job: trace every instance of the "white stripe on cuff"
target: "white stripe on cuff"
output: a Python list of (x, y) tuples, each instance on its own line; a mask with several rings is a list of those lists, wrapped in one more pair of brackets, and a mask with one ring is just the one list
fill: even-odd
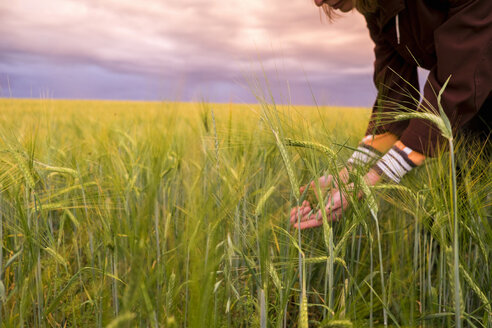
[(392, 180), (397, 183), (399, 183), (401, 179), (395, 176), (385, 165), (381, 163), (379, 161), (376, 165), (381, 169), (386, 176)]
[(376, 164), (384, 173), (389, 178), (398, 184), (400, 182), (402, 177), (412, 169), (400, 155), (395, 151), (392, 148), (388, 153), (381, 158)]
[(366, 164), (370, 162), (372, 160), (376, 159), (380, 156), (379, 155), (369, 149), (365, 148), (366, 147), (359, 146), (349, 159), (347, 163), (353, 164), (351, 163), (360, 164)]
[(411, 170), (412, 168), (400, 154), (393, 149), (390, 149), (389, 154), (391, 154), (394, 158), (398, 160), (399, 164), (403, 166), (406, 170), (407, 172)]

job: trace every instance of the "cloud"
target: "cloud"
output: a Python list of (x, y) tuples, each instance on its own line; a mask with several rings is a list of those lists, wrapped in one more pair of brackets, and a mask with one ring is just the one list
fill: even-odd
[[(189, 98), (208, 85), (220, 96), (220, 90), (241, 94), (236, 84), (252, 73), (286, 80), (304, 89), (307, 81), (321, 88), (323, 83), (336, 84), (336, 80), (345, 81), (362, 76), (366, 79), (370, 76), (372, 68), (372, 48), (362, 15), (351, 13), (331, 24), (320, 20), (320, 13), (310, 0), (228, 0), (150, 0), (142, 1), (118, 0), (20, 0), (0, 5), (0, 34), (0, 73), (27, 80), (31, 77), (35, 85), (40, 80), (57, 88), (60, 70), (55, 70), (51, 83), (46, 70), (61, 66), (78, 81), (74, 86), (80, 89), (84, 81), (91, 83), (91, 74), (82, 72), (88, 67), (97, 67), (98, 74), (93, 75), (101, 86), (105, 77), (110, 84), (118, 81), (117, 76), (133, 76), (135, 80), (143, 79), (164, 85), (172, 85), (174, 81), (185, 84)], [(70, 95), (77, 94), (75, 89)]]

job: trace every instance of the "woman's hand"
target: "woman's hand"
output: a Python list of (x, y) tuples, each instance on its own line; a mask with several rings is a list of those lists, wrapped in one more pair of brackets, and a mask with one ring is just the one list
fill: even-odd
[[(299, 207), (295, 207), (291, 210), (290, 217), (290, 223), (296, 228), (301, 229), (306, 229), (320, 226), (323, 224), (322, 220), (323, 214), (321, 209), (314, 213), (311, 205), (308, 201), (304, 201)], [(330, 190), (330, 194), (326, 205), (324, 209), (327, 220), (332, 221), (336, 221), (348, 207), (347, 192), (353, 190), (353, 183), (346, 186), (346, 190), (342, 191), (335, 186)], [(367, 185), (372, 186), (378, 183), (381, 178), (372, 168), (364, 177), (364, 179)], [(333, 181), (333, 177), (329, 176), (320, 178), (319, 183), (320, 187), (328, 188)], [(345, 183), (348, 179), (348, 173), (344, 173), (340, 172), (340, 179)], [(363, 193), (359, 192), (357, 196), (359, 199), (363, 197)], [(305, 190), (306, 186), (301, 188), (301, 192)], [(319, 201), (319, 195), (315, 192), (316, 195)]]
[(302, 201), (304, 202), (300, 206), (292, 208), (290, 215), (290, 224), (295, 224), (298, 220), (299, 215), (300, 217), (301, 222), (311, 215), (312, 209), (310, 203), (307, 201)]
[[(314, 180), (308, 185), (300, 187), (300, 193), (303, 194), (306, 188), (310, 188), (314, 193), (318, 201), (325, 196), (327, 190), (332, 189), (337, 189), (338, 187), (336, 179), (331, 175), (327, 175), (319, 178), (318, 187)], [(341, 183), (347, 183), (349, 179), (349, 173), (346, 167), (339, 172), (338, 176)], [(321, 195), (317, 194), (321, 189)], [(319, 185), (319, 189), (318, 188)]]
[[(316, 198), (319, 202), (320, 197), (324, 197), (325, 194), (327, 190), (335, 187), (335, 183), (332, 175), (326, 175), (328, 176), (323, 176), (318, 179), (318, 186), (315, 181), (313, 181), (308, 185), (307, 185), (300, 187), (300, 193), (303, 194), (307, 188), (311, 189), (314, 193), (316, 197)], [(318, 191), (321, 191), (321, 195), (319, 195)]]
[[(290, 222), (297, 228), (298, 215), (300, 218), (301, 222), (309, 221), (309, 223), (301, 224), (301, 229), (313, 227), (317, 226), (322, 224), (322, 221), (316, 222), (317, 223), (309, 218), (317, 214), (315, 212), (313, 215), (313, 209), (309, 201), (305, 200), (301, 205), (292, 209), (290, 215)], [(325, 198), (326, 193), (329, 189), (331, 193), (332, 193), (338, 189), (337, 183), (332, 175), (327, 175), (319, 178), (318, 183), (312, 181), (309, 185), (303, 186), (299, 189), (301, 194), (305, 192), (306, 188), (310, 188), (314, 193), (315, 196), (318, 201), (322, 198)], [(339, 179), (342, 183), (346, 183), (349, 178), (348, 170), (345, 168), (340, 171), (338, 175)], [(317, 212), (321, 214), (321, 210)], [(332, 198), (333, 196), (329, 197)]]
[[(313, 214), (313, 210), (309, 202), (304, 201), (302, 205), (298, 207), (294, 207), (291, 211), (290, 222), (295, 228), (305, 229), (317, 227), (323, 224), (322, 220), (323, 216), (322, 210), (319, 210)], [(346, 194), (337, 189), (332, 189), (326, 205), (324, 209), (328, 221), (336, 221), (347, 207), (348, 203)], [(347, 188), (352, 190), (353, 184), (350, 184)]]

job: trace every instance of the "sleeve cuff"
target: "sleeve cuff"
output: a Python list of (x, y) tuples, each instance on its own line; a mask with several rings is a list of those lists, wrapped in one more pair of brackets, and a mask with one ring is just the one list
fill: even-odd
[(349, 157), (348, 163), (352, 166), (364, 166), (375, 162), (385, 153), (391, 148), (398, 139), (398, 137), (392, 133), (388, 132), (380, 134), (374, 135), (369, 134), (364, 137), (356, 150), (350, 158)]
[(425, 156), (405, 146), (401, 141), (397, 141), (393, 146), (372, 168), (381, 176), (389, 179), (396, 183), (399, 183), (405, 174), (411, 171), (414, 168), (424, 163)]

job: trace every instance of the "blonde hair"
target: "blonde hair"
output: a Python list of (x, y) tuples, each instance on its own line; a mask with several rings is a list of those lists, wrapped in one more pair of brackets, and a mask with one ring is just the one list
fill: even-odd
[[(378, 0), (351, 0), (354, 2), (354, 6), (359, 12), (363, 14), (367, 14), (372, 13), (376, 11), (378, 7)], [(329, 20), (332, 20), (337, 15), (335, 12), (333, 8), (326, 4), (323, 4), (321, 7), (324, 13), (325, 13)]]

